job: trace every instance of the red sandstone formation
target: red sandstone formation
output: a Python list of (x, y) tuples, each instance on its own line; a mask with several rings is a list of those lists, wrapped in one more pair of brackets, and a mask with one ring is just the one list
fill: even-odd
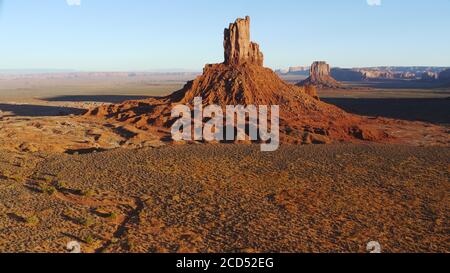
[[(171, 111), (174, 105), (187, 104), (192, 105), (195, 97), (202, 97), (204, 105), (215, 104), (223, 106), (228, 105), (280, 105), (280, 139), (282, 143), (308, 144), (313, 143), (327, 143), (339, 141), (356, 141), (360, 140), (377, 141), (387, 140), (388, 137), (377, 122), (368, 118), (349, 114), (338, 108), (318, 100), (316, 90), (314, 86), (301, 87), (286, 83), (282, 80), (270, 69), (263, 67), (263, 57), (258, 45), (250, 41), (250, 18), (239, 19), (226, 30), (224, 36), (225, 62), (220, 64), (206, 65), (202, 75), (189, 82), (180, 90), (166, 97), (136, 101), (130, 101), (117, 105), (99, 107), (91, 110), (87, 115), (100, 117), (131, 124), (142, 130), (149, 130), (160, 135), (162, 139), (170, 139), (170, 128), (174, 121), (171, 117)], [(312, 79), (333, 82), (328, 79), (329, 67), (317, 62), (312, 71)]]
[(304, 86), (311, 85), (315, 86), (319, 88), (340, 88), (341, 84), (336, 81), (335, 79), (330, 76), (330, 66), (325, 62), (314, 62), (311, 67), (310, 70), (310, 77), (303, 81), (297, 84), (300, 86)]
[(244, 19), (237, 19), (235, 23), (230, 24), (229, 28), (224, 30), (224, 39), (225, 59), (224, 64), (229, 65), (238, 65), (246, 63), (254, 64), (259, 66), (263, 66), (264, 58), (262, 53), (260, 52), (259, 45), (250, 41), (250, 19), (248, 16)]

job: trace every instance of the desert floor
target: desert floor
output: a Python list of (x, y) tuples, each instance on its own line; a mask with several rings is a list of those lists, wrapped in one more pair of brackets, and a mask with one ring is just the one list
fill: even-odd
[(386, 252), (449, 252), (448, 230), (450, 159), (450, 149), (379, 145), (284, 146), (275, 153), (260, 153), (259, 146), (237, 145), (184, 145), (153, 149), (147, 148), (134, 150), (118, 149), (112, 151), (82, 155), (55, 154), (51, 155), (36, 154), (31, 157), (24, 154), (1, 153), (0, 168), (3, 174), (0, 184), (0, 252), (64, 252), (66, 243), (73, 240), (80, 241), (85, 252), (364, 252), (367, 242), (378, 241)]
[[(195, 74), (162, 77), (118, 75), (110, 76), (81, 76), (77, 78), (0, 78), (0, 252), (66, 252), (66, 244), (72, 240), (80, 241), (84, 252), (366, 252), (366, 243), (378, 240), (385, 252), (450, 252), (449, 236), (450, 148), (371, 144), (367, 145), (283, 146), (275, 153), (261, 153), (256, 145), (195, 145), (167, 146), (143, 132), (118, 124), (80, 119), (77, 115), (95, 105), (166, 94), (177, 89)], [(360, 83), (356, 90), (321, 90), (322, 99), (354, 113), (430, 122), (446, 126), (450, 123), (450, 90), (417, 85), (400, 86), (390, 83), (372, 83), (370, 87)]]

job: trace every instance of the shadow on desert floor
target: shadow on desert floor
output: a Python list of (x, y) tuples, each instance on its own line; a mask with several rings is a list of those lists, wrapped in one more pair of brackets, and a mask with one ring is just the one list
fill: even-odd
[(53, 102), (93, 102), (114, 103), (121, 103), (125, 101), (132, 100), (142, 100), (152, 98), (151, 96), (137, 95), (74, 95), (72, 96), (58, 96), (46, 98), (43, 98), (44, 101)]
[(349, 86), (362, 87), (380, 89), (431, 89), (440, 90), (438, 89), (448, 90), (449, 88), (448, 84), (436, 81), (428, 81), (406, 80), (373, 80), (369, 81), (342, 82)]
[(80, 115), (86, 113), (86, 110), (84, 109), (66, 107), (50, 106), (36, 105), (22, 104), (0, 104), (0, 112), (6, 112), (6, 116), (9, 115), (21, 116), (34, 117), (57, 116)]
[[(409, 98), (324, 98), (322, 100), (327, 103), (333, 104), (348, 112), (360, 115), (391, 118), (412, 121), (421, 121), (439, 124), (450, 124), (450, 99), (441, 98), (421, 98), (419, 99)], [(4, 103), (0, 105), (0, 111), (4, 112), (4, 115), (26, 116), (31, 117), (59, 116), (78, 115), (84, 114), (87, 110), (78, 108), (68, 107), (51, 106), (24, 104), (6, 104)], [(45, 99), (45, 100), (57, 102), (84, 102), (89, 101), (119, 103), (128, 100), (136, 100), (150, 98), (150, 96), (132, 96), (96, 95), (94, 96), (63, 96)]]
[(323, 101), (337, 106), (348, 112), (360, 115), (391, 118), (412, 121), (421, 121), (439, 124), (450, 124), (450, 99), (430, 99), (432, 98), (416, 99), (390, 98), (360, 98), (356, 99), (348, 98), (324, 98)]

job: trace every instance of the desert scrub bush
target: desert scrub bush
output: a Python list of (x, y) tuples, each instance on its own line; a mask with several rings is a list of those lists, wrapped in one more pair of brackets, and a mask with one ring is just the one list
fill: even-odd
[(63, 181), (57, 181), (55, 180), (52, 184), (56, 189), (60, 190), (65, 189), (67, 188), (67, 184)]
[(78, 218), (78, 222), (82, 225), (86, 227), (90, 227), (90, 226), (94, 225), (95, 222), (93, 218), (89, 216), (85, 217), (82, 217)]
[(22, 175), (18, 174), (12, 174), (9, 178), (17, 182), (23, 181), (24, 179)]
[(6, 170), (2, 170), (0, 175), (5, 178), (6, 178), (10, 177), (11, 173), (10, 171)]
[(46, 188), (45, 186), (44, 192), (49, 195), (52, 195), (56, 193), (57, 191), (57, 189), (55, 187), (51, 186), (47, 186)]
[(117, 219), (117, 214), (114, 212), (110, 212), (107, 216), (108, 219), (113, 220)]
[(54, 186), (50, 186), (44, 183), (38, 183), (37, 186), (39, 190), (43, 193), (45, 193), (49, 195), (53, 195), (54, 194), (58, 191), (57, 190)]
[(91, 189), (87, 189), (89, 190), (80, 190), (80, 194), (85, 197), (92, 197), (95, 193), (95, 191)]
[(94, 242), (94, 238), (91, 234), (87, 234), (89, 235), (85, 236), (84, 241), (88, 244), (92, 244)]
[(128, 251), (133, 252), (136, 250), (136, 246), (134, 242), (134, 241), (129, 238), (127, 238), (126, 242), (126, 246), (128, 250)]
[(3, 170), (1, 174), (2, 178), (6, 179), (10, 179), (15, 181), (18, 182), (24, 180), (24, 179), (21, 174), (13, 173), (7, 170)]
[(42, 177), (42, 180), (48, 183), (53, 183), (55, 179), (54, 177), (47, 175), (46, 175)]
[(35, 215), (33, 215), (31, 216), (23, 218), (25, 219), (25, 223), (30, 226), (36, 226), (39, 222), (39, 218)]

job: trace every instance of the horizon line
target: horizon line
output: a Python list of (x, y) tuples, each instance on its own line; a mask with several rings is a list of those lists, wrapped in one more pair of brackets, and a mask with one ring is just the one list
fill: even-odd
[[(4, 68), (0, 68), (0, 74), (29, 73), (38, 74), (55, 73), (124, 73), (201, 73), (202, 69), (169, 68), (161, 69), (116, 69), (109, 70), (95, 69), (81, 69), (59, 68), (22, 68), (14, 69)], [(450, 65), (446, 66), (436, 65), (387, 65), (365, 66), (355, 66), (351, 67), (337, 66), (330, 66), (331, 68), (350, 69), (375, 68), (443, 68), (450, 68)], [(267, 67), (275, 71), (283, 70), (297, 67), (309, 67), (312, 65), (294, 65), (290, 66), (277, 68)]]

